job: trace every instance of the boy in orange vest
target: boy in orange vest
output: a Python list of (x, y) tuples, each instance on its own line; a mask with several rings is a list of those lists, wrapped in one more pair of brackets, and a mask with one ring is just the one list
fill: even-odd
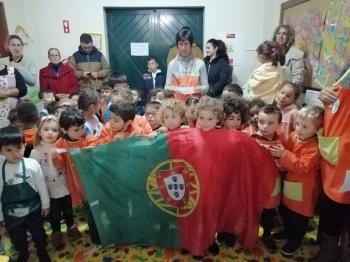
[[(276, 105), (269, 104), (262, 107), (259, 111), (257, 115), (257, 120), (258, 130), (250, 136), (255, 138), (257, 142), (267, 150), (269, 151), (272, 146), (276, 145), (281, 143), (281, 139), (284, 138), (280, 134), (282, 115), (280, 110)], [(272, 237), (271, 232), (273, 228), (274, 224), (274, 218), (276, 213), (276, 209), (280, 203), (280, 194), (281, 184), (280, 177), (276, 173), (276, 178), (275, 187), (261, 215), (261, 224), (263, 231), (262, 241), (266, 248), (271, 251), (275, 251), (277, 247)]]
[(323, 124), (323, 108), (316, 106), (307, 106), (298, 111), (296, 119), (296, 127), (295, 132), (291, 133), (284, 145), (279, 145), (273, 146), (270, 150), (271, 155), (279, 158), (279, 162), (282, 167), (287, 170), (287, 174), (283, 182), (282, 203), (279, 210), (283, 221), (284, 230), (275, 234), (275, 240), (287, 239), (287, 243), (282, 247), (281, 252), (283, 256), (293, 256), (301, 246), (302, 240), (306, 232), (309, 218), (314, 217), (314, 211), (319, 189), (319, 178), (318, 171), (321, 159), (318, 147), (317, 133)]

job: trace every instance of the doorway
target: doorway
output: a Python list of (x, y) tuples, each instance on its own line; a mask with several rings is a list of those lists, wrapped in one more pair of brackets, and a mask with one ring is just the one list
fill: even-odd
[(130, 87), (141, 88), (141, 75), (147, 71), (147, 56), (131, 56), (131, 52), (130, 43), (148, 43), (149, 47), (149, 55), (157, 57), (159, 61), (159, 68), (166, 74), (166, 60), (170, 47), (175, 46), (175, 34), (184, 26), (189, 26), (194, 34), (194, 40), (198, 47), (202, 48), (203, 42), (203, 8), (171, 8), (173, 9), (164, 8), (129, 9), (111, 8), (106, 8), (107, 39), (109, 54), (109, 59), (112, 71), (124, 72), (127, 76)]

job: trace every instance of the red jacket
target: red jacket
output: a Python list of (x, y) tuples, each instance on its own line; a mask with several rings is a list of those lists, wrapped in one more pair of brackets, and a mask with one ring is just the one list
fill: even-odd
[(65, 64), (61, 64), (57, 74), (50, 63), (48, 66), (41, 69), (39, 74), (40, 86), (40, 91), (46, 91), (51, 90), (55, 94), (67, 94), (78, 93), (80, 89), (79, 84), (74, 74), (74, 70)]

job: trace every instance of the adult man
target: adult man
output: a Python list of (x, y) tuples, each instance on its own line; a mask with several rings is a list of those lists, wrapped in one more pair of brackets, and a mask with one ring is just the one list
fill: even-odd
[(76, 77), (80, 82), (80, 88), (92, 87), (96, 89), (100, 89), (103, 80), (107, 75), (111, 71), (104, 55), (93, 46), (92, 38), (90, 34), (83, 33), (80, 37), (80, 43), (79, 50), (70, 57), (68, 61), (70, 66), (74, 69)]
[(208, 82), (208, 78), (204, 62), (201, 60), (193, 56), (191, 51), (191, 47), (193, 43), (193, 34), (189, 28), (182, 28), (176, 35), (176, 42), (178, 50), (178, 55), (170, 62), (168, 67), (167, 74), (165, 89), (173, 90), (175, 98), (186, 100), (189, 96), (194, 95), (199, 96), (206, 93), (209, 87)]

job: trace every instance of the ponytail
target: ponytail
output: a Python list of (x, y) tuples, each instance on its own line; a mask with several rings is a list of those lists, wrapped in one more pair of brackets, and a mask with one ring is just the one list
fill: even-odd
[(285, 60), (284, 49), (277, 45), (279, 44), (275, 43), (277, 42), (265, 41), (263, 43), (259, 45), (257, 49), (257, 53), (260, 55), (264, 55), (267, 59), (271, 60), (273, 66), (278, 66), (278, 64), (283, 65), (285, 64)]

